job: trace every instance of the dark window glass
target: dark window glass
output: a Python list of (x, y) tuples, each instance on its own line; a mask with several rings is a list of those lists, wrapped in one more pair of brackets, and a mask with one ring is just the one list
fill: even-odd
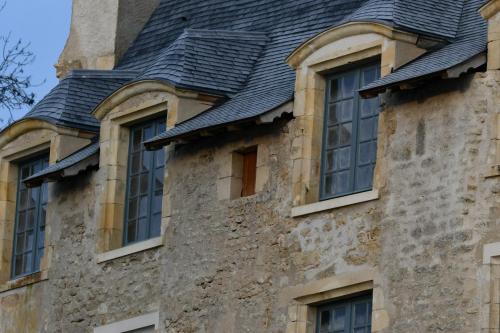
[(371, 323), (372, 301), (370, 295), (353, 299), (330, 303), (318, 308), (317, 329), (317, 333), (371, 333)]
[(378, 97), (370, 99), (362, 99), (356, 91), (380, 77), (379, 65), (370, 65), (358, 69), (333, 76), (328, 82), (324, 131), (321, 184), (321, 191), (320, 196), (322, 200), (328, 199), (344, 195), (366, 191), (372, 189), (373, 174), (376, 158), (379, 103)]
[(147, 151), (142, 143), (165, 131), (165, 119), (160, 119), (138, 125), (131, 128), (127, 184), (126, 209), (125, 217), (124, 240), (125, 245), (159, 236), (161, 225), (161, 205), (163, 194), (163, 189), (165, 158), (165, 153), (163, 148), (155, 151)]
[(16, 221), (15, 225), (12, 267), (12, 277), (15, 278), (30, 274), (39, 271), (40, 267), (40, 263), (44, 253), (46, 210), (48, 199), (48, 190), (47, 183), (44, 183), (40, 186), (32, 188), (27, 188), (23, 180), (40, 171), (48, 167), (48, 156), (43, 156), (24, 163), (19, 164), (19, 171), (16, 210)]

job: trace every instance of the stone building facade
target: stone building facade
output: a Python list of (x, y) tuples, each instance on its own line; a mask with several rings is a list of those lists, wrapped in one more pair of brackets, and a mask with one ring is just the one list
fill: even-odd
[[(57, 67), (62, 82), (24, 118), (0, 132), (0, 333), (72, 332), (265, 333), (398, 332), (500, 333), (500, 0), (426, 1), (186, 1), (74, 0), (71, 33)], [(377, 112), (342, 125), (343, 132), (330, 147), (330, 124), (356, 112)], [(342, 175), (339, 157), (347, 146), (358, 164)], [(373, 80), (365, 81), (369, 68), (376, 68)], [(366, 166), (359, 163), (371, 153), (374, 157)], [(374, 129), (366, 132), (363, 126), (369, 118)], [(362, 150), (368, 141), (377, 149)], [(333, 104), (343, 111), (332, 116)]]

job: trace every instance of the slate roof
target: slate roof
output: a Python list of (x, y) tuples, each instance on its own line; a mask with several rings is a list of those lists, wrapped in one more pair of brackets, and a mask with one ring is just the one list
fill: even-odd
[(155, 60), (136, 80), (156, 80), (165, 81), (178, 87), (185, 88), (227, 96), (235, 93), (242, 89), (267, 41), (266, 33), (256, 32), (214, 30), (203, 30), (187, 29), (170, 45), (161, 51)]
[(435, 74), (462, 63), (486, 50), (486, 24), (477, 11), (487, 0), (230, 0), (188, 0), (180, 1), (162, 0), (146, 25), (113, 72), (127, 73), (126, 77), (90, 78), (69, 78), (64, 80), (25, 117), (42, 118), (67, 126), (82, 127), (97, 129), (98, 123), (90, 114), (93, 108), (115, 90), (128, 83), (146, 80), (160, 80), (179, 87), (198, 90), (226, 97), (222, 103), (176, 126), (154, 139), (163, 144), (199, 130), (221, 126), (229, 123), (252, 120), (293, 99), (295, 78), (295, 72), (284, 61), (301, 44), (321, 32), (346, 22), (365, 21), (376, 21), (401, 29), (441, 40), (443, 48), (429, 52), (391, 74), (367, 87), (363, 91), (380, 91), (395, 84)]
[(45, 120), (57, 125), (93, 131), (98, 131), (99, 126), (99, 122), (91, 115), (91, 111), (104, 99), (113, 92), (135, 77), (138, 73), (127, 71), (96, 71), (83, 70), (74, 72), (65, 78), (25, 115), (24, 119), (38, 119)]
[(361, 89), (361, 93), (375, 92), (379, 92), (391, 86), (398, 84), (402, 82), (414, 80), (439, 74), (443, 71), (463, 63), (477, 55), (487, 51), (487, 22), (479, 16), (478, 9), (487, 1), (483, 0), (470, 0), (465, 2), (458, 31), (456, 37), (452, 42), (437, 50), (429, 52), (400, 68), (393, 73), (380, 79)]
[(24, 182), (28, 184), (35, 185), (43, 182), (45, 179), (53, 177), (68, 168), (72, 167), (81, 162), (91, 157), (99, 152), (99, 142), (94, 142), (62, 160), (35, 174), (25, 179)]

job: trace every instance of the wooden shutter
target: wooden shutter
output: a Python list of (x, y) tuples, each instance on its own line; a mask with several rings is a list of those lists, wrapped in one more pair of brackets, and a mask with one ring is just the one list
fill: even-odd
[(249, 196), (255, 194), (256, 175), (257, 153), (257, 149), (252, 151), (246, 152), (243, 155), (243, 167), (242, 188), (242, 192), (241, 197)]

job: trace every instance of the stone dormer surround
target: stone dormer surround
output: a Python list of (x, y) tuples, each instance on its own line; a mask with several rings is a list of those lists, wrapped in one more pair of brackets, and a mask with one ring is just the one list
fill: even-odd
[[(383, 161), (377, 164), (374, 179), (374, 190), (370, 192), (319, 203), (319, 193), (322, 137), (326, 75), (351, 65), (371, 59), (379, 59), (381, 66), (381, 75), (384, 76), (426, 52), (419, 44), (422, 40), (420, 36), (395, 29), (391, 27), (380, 23), (366, 22), (351, 22), (332, 28), (312, 38), (297, 48), (287, 59), (288, 64), (296, 70), (295, 98), (294, 115), (299, 125), (294, 137), (292, 153), (293, 165), (293, 216), (297, 216), (350, 204), (361, 201), (378, 199), (378, 189), (383, 186), (383, 180), (377, 170), (382, 167)], [(379, 128), (379, 146), (382, 147), (385, 139), (384, 128)]]
[(47, 216), (45, 254), (41, 263), (41, 271), (37, 273), (11, 281), (11, 263), (17, 194), (18, 178), (18, 162), (42, 153), (49, 153), (49, 164), (55, 163), (88, 144), (95, 133), (57, 126), (43, 120), (33, 119), (24, 119), (13, 124), (0, 133), (0, 292), (27, 284), (33, 283), (47, 278), (47, 273), (50, 266), (50, 259), (53, 248), (51, 241), (51, 226), (58, 213), (52, 211), (50, 200), (51, 193), (49, 188), (49, 203), (47, 209)]
[(142, 244), (136, 244), (123, 248), (123, 235), (124, 215), (130, 126), (153, 118), (166, 117), (166, 128), (172, 128), (178, 123), (194, 116), (211, 107), (219, 97), (202, 94), (192, 91), (178, 89), (170, 85), (155, 81), (140, 81), (125, 86), (107, 98), (94, 110), (93, 115), (101, 122), (100, 137), (100, 168), (103, 172), (102, 177), (102, 192), (99, 204), (99, 213), (97, 233), (97, 261), (102, 262), (149, 248), (163, 245), (163, 236), (171, 214), (169, 202), (170, 189), (169, 185), (168, 168), (165, 168), (165, 177), (162, 208), (162, 223), (161, 236), (157, 239), (148, 240)]

